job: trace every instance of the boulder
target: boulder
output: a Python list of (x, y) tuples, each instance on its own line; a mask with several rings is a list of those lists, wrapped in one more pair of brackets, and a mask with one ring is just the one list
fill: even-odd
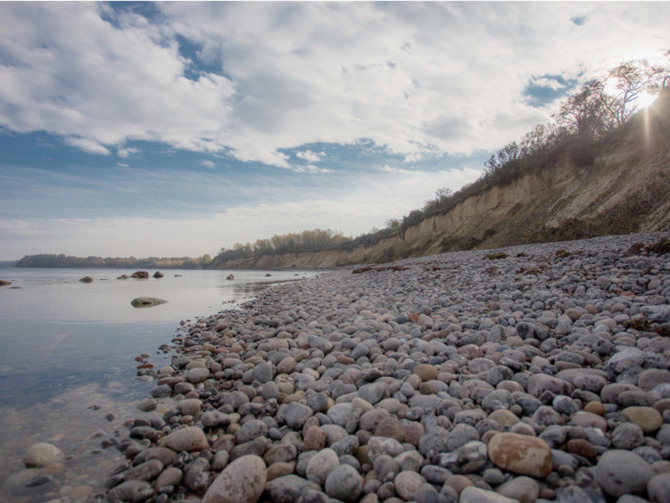
[(117, 278), (117, 279), (121, 279), (124, 280), (129, 278), (130, 277), (126, 274), (124, 274), (118, 277)]
[(0, 280), (0, 286), (8, 286), (12, 284), (11, 281), (5, 280)]
[(141, 308), (151, 307), (162, 304), (168, 302), (162, 299), (151, 297), (139, 297), (132, 300), (131, 303), (132, 307)]
[(163, 278), (164, 276), (164, 274), (162, 272), (158, 271), (156, 271), (153, 276), (155, 278)]
[(93, 278), (89, 276), (87, 276), (80, 279), (79, 280), (80, 282), (85, 283), (89, 283), (93, 282)]
[(137, 271), (130, 276), (132, 278), (141, 279), (145, 279), (149, 278), (149, 273), (146, 271)]
[(228, 280), (234, 280), (234, 276), (233, 274), (229, 274), (226, 278)]

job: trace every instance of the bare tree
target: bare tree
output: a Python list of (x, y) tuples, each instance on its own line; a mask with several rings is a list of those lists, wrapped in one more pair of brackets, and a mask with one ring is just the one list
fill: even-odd
[[(661, 66), (652, 66), (645, 59), (637, 62), (632, 61), (626, 62), (611, 70), (608, 75), (608, 85), (601, 92), (601, 100), (608, 111), (615, 124), (619, 126), (626, 122), (637, 110), (635, 103), (641, 92), (659, 87), (661, 77), (664, 70)], [(615, 94), (609, 95), (605, 92), (609, 87), (613, 88)]]
[(586, 83), (578, 93), (570, 97), (562, 104), (556, 119), (559, 124), (566, 126), (580, 136), (596, 138), (604, 132), (613, 128), (615, 124), (610, 115), (608, 108), (603, 100), (605, 86), (600, 80), (596, 79)]

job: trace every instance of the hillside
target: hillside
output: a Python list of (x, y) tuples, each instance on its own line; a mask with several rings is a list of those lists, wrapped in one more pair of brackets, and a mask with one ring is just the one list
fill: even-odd
[(526, 243), (579, 239), (603, 235), (670, 229), (670, 89), (664, 89), (652, 107), (639, 113), (615, 131), (576, 155), (564, 154), (549, 164), (540, 166), (503, 185), (496, 185), (463, 200), (447, 212), (425, 218), (396, 236), (381, 239), (375, 245), (304, 253), (269, 254), (261, 256), (221, 261), (213, 266), (222, 269), (248, 269), (325, 268), (362, 263), (388, 261), (404, 257), (428, 255), (456, 249), (487, 249)]

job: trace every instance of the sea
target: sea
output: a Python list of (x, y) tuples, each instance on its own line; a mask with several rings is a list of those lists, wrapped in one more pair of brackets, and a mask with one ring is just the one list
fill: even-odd
[[(318, 273), (307, 271), (260, 271), (162, 270), (164, 277), (154, 279), (152, 269), (148, 279), (116, 279), (124, 274), (131, 275), (135, 270), (101, 269), (42, 269), (0, 268), (0, 279), (11, 281), (12, 285), (0, 287), (0, 501), (24, 502), (43, 501), (75, 501), (82, 494), (89, 498), (102, 490), (106, 477), (124, 458), (114, 447), (102, 447), (105, 440), (125, 438), (127, 421), (147, 415), (135, 409), (137, 402), (147, 397), (154, 384), (137, 377), (138, 358), (153, 364), (157, 369), (169, 364), (172, 354), (161, 351), (159, 347), (169, 343), (183, 325), (225, 310), (241, 309), (241, 304), (276, 284), (307, 279)], [(67, 455), (62, 467), (49, 471), (24, 469), (23, 457), (28, 447), (39, 442), (53, 443)], [(158, 297), (168, 302), (151, 307), (137, 308), (130, 304), (135, 297)], [(90, 284), (78, 281), (87, 275), (94, 279)], [(170, 404), (161, 404), (155, 413), (159, 413)]]

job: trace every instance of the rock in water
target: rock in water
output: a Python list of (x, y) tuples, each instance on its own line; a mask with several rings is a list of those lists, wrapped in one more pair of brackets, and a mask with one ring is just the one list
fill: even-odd
[(489, 457), (494, 464), (500, 468), (522, 475), (540, 478), (546, 477), (552, 470), (552, 454), (549, 446), (543, 439), (514, 433), (500, 433), (494, 435), (489, 442), (488, 447)]
[(11, 281), (5, 280), (0, 280), (0, 286), (8, 286), (12, 284)]
[(132, 278), (141, 279), (145, 279), (149, 278), (149, 273), (146, 271), (137, 271), (130, 276)]
[(162, 299), (151, 297), (139, 297), (132, 300), (130, 304), (134, 307), (139, 308), (151, 307), (162, 304), (168, 302)]
[(234, 276), (233, 274), (229, 274), (226, 278), (228, 280), (234, 280)]
[(206, 503), (254, 503), (259, 499), (264, 490), (267, 476), (267, 469), (261, 457), (254, 455), (245, 455), (232, 462), (221, 472), (207, 491), (201, 502)]
[(158, 271), (156, 271), (153, 276), (155, 278), (163, 278), (164, 276), (164, 274), (162, 272)]
[(48, 443), (38, 443), (31, 446), (26, 453), (24, 457), (24, 463), (26, 467), (37, 467), (53, 463), (64, 459), (65, 455), (60, 449), (53, 445)]
[(79, 281), (83, 283), (89, 283), (93, 282), (93, 278), (91, 276), (88, 276), (81, 278)]

